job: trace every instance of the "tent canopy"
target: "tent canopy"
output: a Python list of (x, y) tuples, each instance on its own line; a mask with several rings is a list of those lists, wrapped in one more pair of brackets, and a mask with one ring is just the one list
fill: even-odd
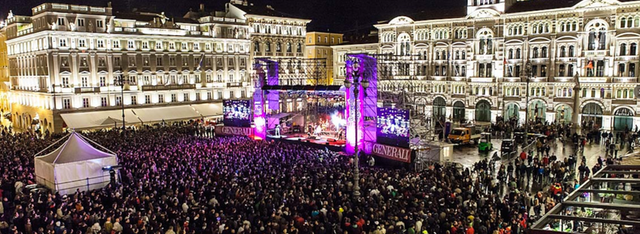
[(92, 146), (76, 132), (72, 132), (65, 143), (49, 154), (38, 157), (42, 161), (53, 164), (60, 164), (104, 158), (115, 157), (115, 154), (111, 153), (104, 152), (95, 148)]
[[(104, 167), (118, 165), (116, 154), (105, 148), (75, 132), (71, 132), (66, 138), (63, 138), (37, 154), (34, 163), (37, 183), (45, 186), (62, 194), (72, 193), (78, 190), (84, 191), (103, 188), (110, 182), (110, 176), (109, 172), (103, 170)], [(43, 155), (41, 154), (64, 140), (63, 144), (51, 152)]]

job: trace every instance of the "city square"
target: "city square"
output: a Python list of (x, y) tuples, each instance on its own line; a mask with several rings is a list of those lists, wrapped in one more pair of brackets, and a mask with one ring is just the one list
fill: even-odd
[(636, 149), (640, 132), (638, 65), (637, 45), (640, 41), (640, 0), (458, 0), (449, 2), (401, 0), (396, 3), (376, 1), (382, 9), (344, 15), (355, 2), (309, 0), (308, 4), (273, 1), (226, 0), (220, 3), (185, 2), (182, 6), (164, 2), (109, 2), (90, 4), (69, 0), (65, 3), (47, 2), (32, 6), (15, 5), (0, 6), (0, 229), (0, 234), (19, 233), (271, 233), (346, 233), (351, 234), (428, 233), (502, 234), (509, 233), (640, 233), (640, 152)]

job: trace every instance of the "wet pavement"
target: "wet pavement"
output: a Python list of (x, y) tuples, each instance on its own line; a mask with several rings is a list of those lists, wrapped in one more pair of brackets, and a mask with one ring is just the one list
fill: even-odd
[[(487, 158), (490, 159), (496, 151), (500, 155), (499, 151), (502, 140), (500, 139), (492, 139), (493, 150), (489, 152), (479, 152), (477, 145), (466, 145), (454, 146), (454, 149), (451, 161), (462, 164), (465, 168), (473, 166), (473, 164)], [(590, 169), (596, 164), (599, 156), (605, 157), (605, 148), (603, 144), (595, 144), (597, 143), (589, 144), (589, 143), (585, 146), (584, 155), (587, 161), (587, 165)], [(563, 160), (576, 152), (573, 145), (569, 140), (566, 144), (559, 140), (555, 140), (551, 146), (550, 155), (555, 154), (559, 160)], [(509, 157), (501, 157), (501, 162), (510, 162), (523, 150), (520, 146), (517, 152)], [(627, 154), (625, 149), (625, 153), (619, 152), (619, 155)]]

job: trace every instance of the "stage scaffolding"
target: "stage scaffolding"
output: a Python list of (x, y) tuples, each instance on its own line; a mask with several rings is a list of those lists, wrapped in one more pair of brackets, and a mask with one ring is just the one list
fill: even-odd
[(254, 95), (254, 101), (264, 97), (268, 106), (265, 114), (267, 131), (273, 130), (279, 123), (275, 123), (271, 116), (280, 115), (284, 121), (290, 121), (300, 115), (304, 115), (304, 122), (302, 126), (303, 131), (307, 129), (308, 122), (311, 116), (318, 116), (321, 111), (328, 107), (317, 103), (326, 103), (327, 99), (335, 100), (342, 96), (342, 102), (344, 102), (344, 91), (340, 91), (340, 86), (335, 86), (331, 84), (331, 80), (327, 76), (327, 66), (326, 59), (322, 58), (256, 58), (254, 65), (254, 78), (256, 91), (264, 94)]
[(387, 107), (392, 107), (406, 109), (410, 109), (411, 119), (411, 138), (418, 137), (422, 139), (426, 139), (429, 132), (432, 128), (432, 115), (425, 111), (427, 105), (428, 83), (427, 79), (428, 69), (428, 65), (425, 54), (398, 55), (392, 54), (367, 54), (370, 56), (377, 59), (378, 83), (378, 102)]

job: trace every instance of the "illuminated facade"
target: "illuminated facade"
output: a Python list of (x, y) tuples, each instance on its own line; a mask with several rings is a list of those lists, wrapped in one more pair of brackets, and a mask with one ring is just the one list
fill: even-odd
[(9, 88), (9, 66), (7, 53), (6, 38), (6, 32), (4, 22), (0, 22), (0, 115), (1, 113), (0, 119), (4, 125), (5, 119), (5, 113), (10, 113)]
[[(380, 80), (379, 87), (382, 92), (409, 92), (413, 99), (412, 105), (413, 113), (435, 118), (459, 121), (495, 122), (498, 117), (517, 118), (522, 123), (525, 118), (525, 108), (529, 108), (529, 119), (566, 123), (571, 122), (573, 113), (579, 113), (580, 121), (593, 122), (596, 126), (609, 130), (623, 130), (640, 125), (640, 117), (637, 99), (632, 92), (638, 83), (640, 29), (640, 1), (596, 0), (584, 0), (579, 2), (561, 1), (520, 1), (468, 0), (467, 10), (455, 17), (418, 20), (403, 16), (397, 17), (387, 23), (375, 25), (378, 30), (378, 53), (404, 56), (411, 61), (411, 69), (390, 71), (393, 75), (391, 79)], [(530, 102), (525, 104), (527, 75), (524, 70), (526, 62), (531, 62), (532, 74), (529, 90)], [(351, 51), (340, 52), (338, 47), (334, 47), (335, 58), (340, 58)], [(579, 95), (580, 106), (573, 106), (574, 95)], [(337, 70), (337, 79), (343, 79), (345, 72)], [(581, 88), (576, 94), (573, 90), (578, 80)]]
[(306, 36), (306, 57), (309, 58), (326, 59), (327, 69), (327, 84), (333, 84), (333, 50), (330, 46), (341, 44), (343, 39), (343, 34), (336, 33), (320, 32), (308, 32)]
[[(90, 127), (104, 127), (108, 122), (100, 122), (101, 119), (115, 119), (111, 125), (120, 125), (122, 116), (118, 112), (123, 102), (128, 114), (125, 121), (132, 124), (198, 118), (221, 114), (221, 99), (251, 98), (252, 91), (249, 72), (253, 59), (253, 40), (261, 41), (263, 36), (254, 32), (254, 21), (261, 15), (248, 15), (233, 4), (238, 1), (230, 1), (222, 12), (204, 12), (204, 7), (199, 8), (202, 14), (190, 12), (183, 18), (170, 18), (161, 13), (114, 13), (111, 6), (101, 7), (48, 3), (33, 7), (31, 16), (11, 16), (6, 26), (14, 120), (14, 126), (21, 129), (39, 128), (59, 132), (65, 127), (72, 128), (73, 114), (86, 113), (97, 120), (82, 126)], [(293, 27), (273, 27), (277, 32), (293, 30), (302, 35), (299, 43), (303, 43), (305, 22)], [(128, 83), (124, 85), (124, 98), (115, 77), (127, 77)], [(289, 38), (294, 36), (276, 34), (265, 37)], [(289, 21), (276, 21), (284, 25)]]

